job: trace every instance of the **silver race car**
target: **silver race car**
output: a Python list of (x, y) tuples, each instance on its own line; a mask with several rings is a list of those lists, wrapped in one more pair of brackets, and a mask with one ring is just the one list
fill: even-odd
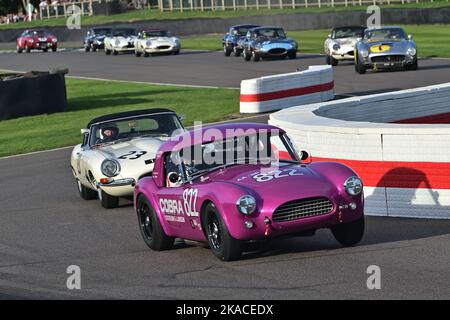
[(399, 27), (379, 27), (375, 28), (370, 28), (366, 29), (362, 38), (357, 43), (355, 49), (355, 68), (356, 72), (363, 74), (369, 69), (379, 70), (384, 69), (400, 69), (417, 70), (418, 66), (417, 49), (416, 43), (412, 39), (412, 35), (406, 35), (405, 31)]
[(326, 56), (326, 61), (328, 65), (337, 66), (339, 61), (349, 60), (354, 61), (354, 51), (356, 42), (358, 38), (362, 38), (364, 33), (365, 27), (359, 26), (347, 26), (345, 27), (339, 27), (333, 28), (331, 33), (325, 41), (324, 45), (324, 49)]

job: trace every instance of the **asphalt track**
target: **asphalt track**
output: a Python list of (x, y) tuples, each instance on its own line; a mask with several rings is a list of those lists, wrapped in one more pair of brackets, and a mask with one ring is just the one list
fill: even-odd
[[(33, 52), (29, 54), (0, 53), (0, 69), (23, 71), (38, 70), (43, 71), (55, 68), (68, 68), (70, 76), (75, 76), (149, 82), (176, 84), (239, 88), (240, 80), (274, 74), (290, 72), (307, 69), (308, 66), (324, 64), (324, 57), (320, 55), (313, 55), (309, 54), (301, 55), (295, 60), (280, 60), (256, 62), (245, 62), (242, 58), (232, 57), (225, 58), (221, 52), (184, 51), (178, 56), (154, 56), (147, 58), (142, 57), (138, 58), (131, 54), (115, 56), (106, 56), (103, 52), (89, 53), (77, 51), (50, 53)], [(369, 72), (363, 76), (355, 73), (353, 64), (346, 62), (334, 69), (335, 91), (340, 94), (361, 95), (411, 88), (441, 83), (450, 81), (450, 59), (422, 59), (419, 63), (420, 70), (407, 72), (381, 72), (377, 73)]]
[[(71, 298), (88, 299), (92, 298), (199, 299), (386, 299), (401, 298), (450, 299), (450, 220), (431, 220), (367, 217), (365, 237), (360, 245), (350, 248), (340, 248), (328, 230), (320, 230), (314, 237), (290, 239), (252, 245), (242, 260), (228, 263), (218, 261), (208, 249), (179, 242), (174, 250), (163, 252), (152, 252), (142, 241), (131, 203), (123, 200), (119, 209), (102, 210), (98, 201), (84, 201), (79, 196), (69, 168), (70, 148), (53, 151), (0, 159), (0, 299)], [(131, 56), (106, 57), (101, 53), (91, 54), (67, 52), (58, 54), (0, 55), (0, 69), (25, 70), (69, 66), (72, 75), (128, 80), (235, 87), (243, 78), (288, 71), (311, 64), (321, 64), (323, 57), (302, 56), (296, 61), (273, 61), (257, 63), (244, 63), (241, 59), (225, 58), (219, 53), (188, 53), (179, 56), (142, 58)], [(450, 81), (450, 60), (422, 60), (421, 71), (356, 75), (350, 65), (335, 67), (337, 92), (350, 94), (397, 89)], [(66, 267), (77, 264), (81, 269), (81, 290), (68, 290), (66, 286)], [(381, 269), (381, 290), (367, 290), (368, 265), (378, 265)]]

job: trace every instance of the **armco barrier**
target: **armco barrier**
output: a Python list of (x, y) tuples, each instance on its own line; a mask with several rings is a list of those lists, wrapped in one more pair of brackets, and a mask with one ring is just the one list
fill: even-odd
[(334, 98), (334, 91), (333, 72), (331, 66), (310, 66), (308, 70), (290, 73), (245, 80), (241, 81), (240, 110), (241, 113), (258, 113), (282, 109), (303, 104), (308, 104), (317, 102), (330, 100)]
[(370, 215), (450, 219), (450, 83), (395, 92), (331, 101), (286, 109), (271, 115), (269, 122), (286, 130), (299, 147), (310, 152), (312, 161), (337, 161), (352, 167), (361, 177), (365, 185), (366, 213)]

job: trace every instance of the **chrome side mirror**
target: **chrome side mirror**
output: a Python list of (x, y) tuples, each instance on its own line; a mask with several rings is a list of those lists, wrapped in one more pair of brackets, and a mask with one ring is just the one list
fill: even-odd
[(84, 135), (89, 133), (89, 129), (87, 129), (83, 128), (82, 130), (81, 128), (81, 134)]
[(408, 35), (408, 40), (412, 40), (413, 38), (413, 36), (412, 35)]
[(308, 152), (304, 150), (303, 149), (300, 153), (300, 159), (303, 161), (307, 160), (310, 156)]
[(331, 38), (331, 34), (327, 34), (329, 35), (326, 37)]
[(186, 120), (186, 115), (184, 114), (180, 114), (179, 113), (178, 118), (181, 122), (185, 120)]
[(181, 180), (181, 179), (180, 175), (176, 172), (170, 172), (168, 175), (168, 179), (171, 183), (176, 184), (180, 182)]

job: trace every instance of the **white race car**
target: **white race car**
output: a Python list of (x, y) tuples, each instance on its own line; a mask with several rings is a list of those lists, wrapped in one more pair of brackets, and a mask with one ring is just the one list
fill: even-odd
[(180, 41), (177, 37), (172, 37), (169, 31), (163, 30), (144, 30), (139, 33), (137, 38), (135, 41), (135, 55), (139, 57), (139, 56), (143, 55), (147, 58), (150, 54), (159, 53), (168, 53), (179, 54), (181, 46)]
[(328, 65), (337, 66), (339, 61), (350, 60), (354, 61), (354, 51), (356, 42), (358, 38), (361, 38), (364, 33), (365, 27), (357, 26), (349, 26), (347, 27), (339, 27), (332, 29), (332, 32), (325, 41), (324, 45), (324, 49), (326, 56), (326, 61)]
[(108, 209), (118, 207), (119, 197), (131, 197), (136, 183), (141, 177), (148, 176), (152, 174), (156, 154), (161, 144), (172, 136), (185, 131), (180, 118), (171, 110), (159, 108), (118, 113), (99, 117), (90, 121), (86, 129), (82, 129), (83, 139), (82, 143), (74, 147), (70, 159), (72, 171), (77, 184), (80, 196), (86, 200), (99, 198), (103, 207)]
[(105, 54), (107, 55), (111, 54), (116, 55), (120, 52), (134, 52), (135, 46), (134, 48), (134, 44), (136, 37), (136, 33), (135, 29), (131, 28), (118, 28), (112, 30), (111, 35), (104, 39), (104, 46)]

